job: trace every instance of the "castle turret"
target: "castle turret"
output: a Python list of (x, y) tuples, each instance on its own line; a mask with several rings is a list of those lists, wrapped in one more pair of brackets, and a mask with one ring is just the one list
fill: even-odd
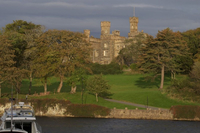
[(130, 33), (134, 33), (138, 31), (138, 24), (139, 20), (138, 17), (131, 17), (129, 18), (130, 24)]
[(116, 36), (120, 36), (120, 31), (119, 30), (115, 30), (111, 32), (113, 33), (112, 34)]
[(84, 29), (84, 33), (88, 39), (90, 36), (90, 30), (86, 29), (85, 31)]
[(138, 17), (133, 16), (135, 17), (131, 17), (129, 18), (130, 24), (130, 33), (128, 33), (128, 37), (131, 38), (138, 34), (138, 24), (139, 20)]
[(109, 35), (110, 33), (110, 25), (111, 25), (109, 21), (102, 21), (101, 24), (101, 35)]

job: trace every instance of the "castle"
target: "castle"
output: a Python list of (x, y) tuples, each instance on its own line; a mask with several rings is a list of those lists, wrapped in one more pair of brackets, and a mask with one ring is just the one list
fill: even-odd
[(120, 35), (120, 31), (116, 30), (112, 31), (112, 34), (110, 34), (110, 29), (111, 23), (108, 21), (102, 21), (101, 24), (101, 33), (100, 38), (98, 38), (90, 37), (90, 30), (84, 30), (84, 34), (86, 35), (88, 41), (92, 44), (92, 48), (93, 50), (91, 54), (92, 62), (95, 63), (104, 64), (108, 64), (116, 57), (117, 57), (120, 50), (125, 47), (124, 41), (127, 39), (132, 39), (141, 32), (138, 31), (138, 24), (139, 20), (138, 17), (136, 17), (134, 16), (129, 18), (130, 26), (130, 31), (128, 34), (128, 38), (121, 36)]

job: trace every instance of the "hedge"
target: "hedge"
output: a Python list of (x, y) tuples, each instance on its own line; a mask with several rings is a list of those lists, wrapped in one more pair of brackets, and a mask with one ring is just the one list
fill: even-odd
[(67, 114), (70, 114), (76, 117), (94, 117), (99, 115), (102, 116), (106, 116), (110, 114), (110, 109), (105, 107), (100, 106), (91, 104), (70, 104), (67, 109)]
[(173, 114), (173, 117), (179, 119), (192, 119), (199, 118), (200, 120), (200, 106), (186, 105), (178, 105), (176, 106), (172, 106), (170, 109)]

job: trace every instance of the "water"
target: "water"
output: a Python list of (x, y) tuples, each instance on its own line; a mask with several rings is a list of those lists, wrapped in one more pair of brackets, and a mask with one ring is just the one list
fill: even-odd
[(151, 120), (146, 120), (114, 119), (103, 119), (83, 118), (65, 118), (59, 117), (37, 117), (37, 121), (42, 127), (43, 133), (200, 133), (200, 122), (180, 121), (171, 121)]

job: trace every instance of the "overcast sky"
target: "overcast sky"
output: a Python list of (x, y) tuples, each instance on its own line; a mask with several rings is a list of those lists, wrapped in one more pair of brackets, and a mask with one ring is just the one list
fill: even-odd
[(158, 30), (162, 30), (168, 27), (175, 31), (185, 31), (191, 29), (195, 29), (200, 27), (200, 0), (0, 0), (0, 27), (5, 27), (6, 24), (11, 23), (15, 20), (23, 20), (28, 22), (32, 22), (36, 24), (44, 25), (48, 29), (59, 29), (83, 32), (84, 29), (91, 29), (91, 35), (99, 38), (100, 34), (100, 21), (111, 21), (111, 31), (116, 30), (120, 30), (122, 36), (128, 37), (129, 28), (129, 17), (133, 17), (133, 7), (135, 7), (135, 13), (136, 17), (139, 17), (139, 22), (138, 27), (139, 31), (144, 30), (144, 32), (154, 36), (157, 34)]

